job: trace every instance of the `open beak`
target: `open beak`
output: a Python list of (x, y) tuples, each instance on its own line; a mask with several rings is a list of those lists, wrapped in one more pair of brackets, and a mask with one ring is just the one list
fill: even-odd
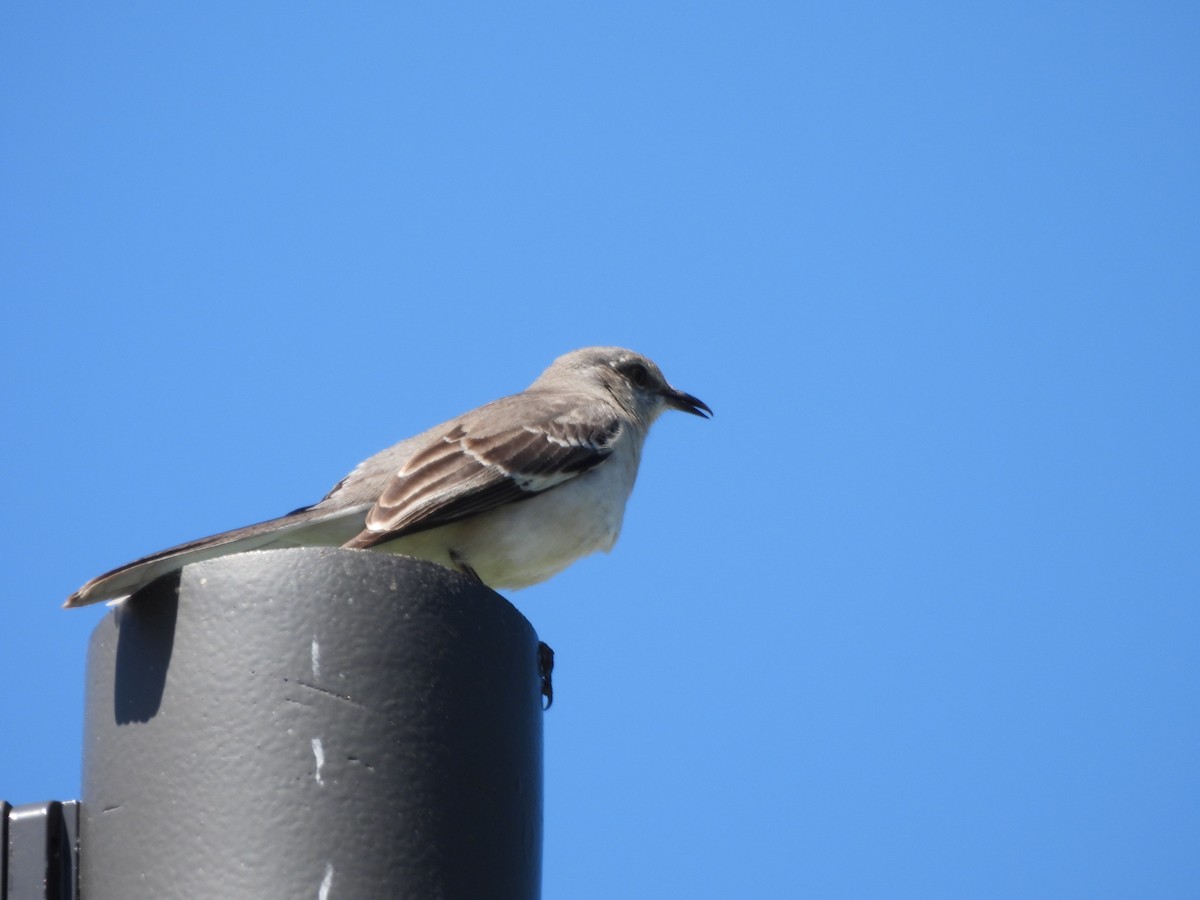
[(669, 407), (706, 418), (713, 416), (713, 412), (705, 403), (694, 396), (668, 386), (663, 395)]

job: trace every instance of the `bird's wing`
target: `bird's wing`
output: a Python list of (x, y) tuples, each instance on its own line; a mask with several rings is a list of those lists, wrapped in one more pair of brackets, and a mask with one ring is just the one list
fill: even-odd
[(609, 457), (623, 427), (615, 409), (592, 398), (526, 392), (488, 405), (423, 435), (422, 445), (405, 460), (366, 517), (365, 530), (345, 546), (365, 548), (475, 515), (505, 504), (530, 498), (597, 467)]

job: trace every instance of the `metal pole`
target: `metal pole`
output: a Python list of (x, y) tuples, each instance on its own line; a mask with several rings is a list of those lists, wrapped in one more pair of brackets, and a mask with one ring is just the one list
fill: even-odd
[(103, 620), (92, 637), (88, 665), (81, 841), (81, 895), (88, 900), (131, 900), (172, 896), (259, 900), (266, 898), (501, 898), (533, 900), (539, 896), (542, 828), (542, 722), (537, 635), (516, 609), (481, 583), (429, 563), (371, 552), (306, 548), (248, 553), (195, 564), (144, 589)]

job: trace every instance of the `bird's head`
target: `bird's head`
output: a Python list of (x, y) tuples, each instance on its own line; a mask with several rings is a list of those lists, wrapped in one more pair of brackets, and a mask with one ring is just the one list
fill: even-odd
[(627, 349), (612, 347), (590, 347), (570, 352), (556, 359), (535, 383), (535, 387), (544, 382), (562, 383), (559, 379), (569, 379), (605, 391), (633, 417), (648, 426), (667, 408), (676, 409), (703, 417), (710, 417), (713, 411), (699, 399), (670, 385), (657, 365), (647, 357)]

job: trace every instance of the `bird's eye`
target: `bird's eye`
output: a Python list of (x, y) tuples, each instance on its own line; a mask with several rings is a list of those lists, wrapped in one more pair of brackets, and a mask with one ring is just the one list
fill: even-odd
[(633, 384), (638, 387), (645, 387), (649, 382), (650, 378), (648, 370), (645, 366), (639, 363), (635, 363), (630, 365), (627, 371), (628, 377)]

